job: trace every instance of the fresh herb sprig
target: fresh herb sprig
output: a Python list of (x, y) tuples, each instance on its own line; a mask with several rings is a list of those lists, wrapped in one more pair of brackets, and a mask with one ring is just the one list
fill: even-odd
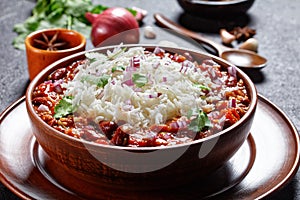
[(97, 85), (97, 87), (102, 88), (104, 88), (107, 83), (108, 85), (108, 81), (111, 76), (107, 75), (108, 74), (104, 74), (98, 77), (98, 76), (87, 75), (82, 77), (81, 82), (86, 82), (92, 85)]
[(14, 47), (18, 49), (25, 49), (24, 41), (27, 35), (34, 31), (43, 29), (54, 28), (62, 28), (71, 29), (77, 31), (81, 33), (88, 39), (90, 34), (91, 29), (91, 25), (84, 16), (86, 12), (96, 13), (97, 14), (102, 12), (109, 7), (98, 5), (93, 5), (91, 0), (37, 0), (36, 6), (32, 9), (32, 15), (23, 23), (16, 24), (13, 29), (18, 35), (13, 41)]
[(191, 110), (188, 114), (188, 118), (191, 119), (191, 123), (189, 124), (188, 129), (197, 133), (202, 131), (202, 130), (210, 128), (212, 126), (210, 121), (207, 115), (204, 111), (200, 110)]
[(72, 102), (73, 97), (71, 96), (64, 96), (55, 107), (54, 110), (55, 114), (54, 115), (55, 118), (59, 118), (64, 117), (68, 115), (73, 113), (76, 109)]
[(148, 80), (147, 76), (139, 74), (133, 74), (132, 77), (133, 82), (136, 86), (140, 88), (144, 86), (148, 81)]

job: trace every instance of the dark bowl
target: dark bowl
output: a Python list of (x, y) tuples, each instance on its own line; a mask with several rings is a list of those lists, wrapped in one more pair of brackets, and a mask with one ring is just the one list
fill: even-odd
[[(47, 124), (36, 114), (32, 104), (32, 94), (36, 86), (43, 82), (51, 72), (59, 68), (68, 66), (75, 61), (84, 58), (85, 51), (62, 59), (50, 65), (35, 77), (28, 87), (26, 95), (26, 103), (27, 109), (32, 125), (34, 136), (45, 153), (46, 160), (48, 160), (47, 169), (62, 184), (71, 190), (79, 193), (85, 189), (96, 195), (98, 188), (113, 188), (119, 190), (148, 190), (175, 186), (186, 183), (198, 177), (206, 176), (218, 169), (234, 155), (247, 138), (253, 121), (257, 104), (257, 93), (254, 85), (248, 76), (244, 74), (241, 70), (237, 69), (237, 74), (239, 78), (243, 79), (245, 86), (248, 91), (251, 102), (248, 111), (238, 122), (226, 129), (214, 135), (188, 143), (179, 145), (159, 147), (123, 147), (97, 144), (85, 141), (69, 136), (58, 131)], [(162, 47), (165, 50), (182, 54), (186, 52), (190, 53), (196, 60), (212, 59), (226, 69), (231, 64), (217, 57), (197, 51), (180, 48)], [(72, 179), (86, 183), (88, 188), (83, 188), (81, 185), (72, 183)], [(104, 52), (114, 47), (104, 47), (90, 51)], [(135, 45), (136, 46), (142, 46), (148, 49), (154, 49), (157, 45)], [(134, 45), (125, 45), (130, 47)]]
[(183, 8), (185, 12), (189, 13), (189, 14), (202, 16), (217, 17), (230, 17), (243, 14), (247, 12), (249, 8), (253, 5), (254, 1), (255, 0), (232, 0), (224, 1), (202, 0), (178, 0), (179, 5)]

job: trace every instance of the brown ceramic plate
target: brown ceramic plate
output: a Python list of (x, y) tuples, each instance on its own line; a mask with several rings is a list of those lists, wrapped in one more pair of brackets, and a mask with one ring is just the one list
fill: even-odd
[[(101, 193), (103, 198), (116, 199), (124, 199), (167, 198), (169, 199), (180, 198), (200, 199), (205, 197), (211, 199), (252, 199), (265, 197), (282, 187), (294, 176), (298, 169), (299, 165), (299, 136), (294, 126), (284, 113), (271, 102), (260, 95), (256, 114), (250, 136), (238, 152), (222, 167), (216, 172), (206, 179), (198, 180), (195, 176), (195, 181), (191, 184), (168, 190), (160, 191), (134, 191), (126, 192), (102, 190), (100, 188), (96, 191), (89, 187), (86, 183), (76, 180), (76, 177), (70, 177), (54, 164), (49, 159), (38, 144), (32, 134), (25, 106), (24, 98), (22, 98), (9, 107), (0, 117), (0, 176), (1, 182), (5, 185), (13, 192), (22, 198), (27, 199), (84, 199), (85, 194), (90, 193), (89, 196), (93, 195), (93, 192)], [(77, 194), (66, 189), (63, 185), (59, 184), (59, 179), (67, 179), (82, 187), (82, 194)]]

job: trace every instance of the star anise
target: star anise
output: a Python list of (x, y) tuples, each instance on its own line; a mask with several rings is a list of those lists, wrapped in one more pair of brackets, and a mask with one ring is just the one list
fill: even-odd
[(67, 43), (58, 40), (58, 36), (59, 32), (57, 32), (51, 37), (53, 38), (48, 37), (45, 33), (42, 33), (42, 39), (34, 39), (34, 40), (39, 48), (51, 51), (55, 51), (59, 49), (63, 49), (63, 48)]
[(240, 41), (245, 41), (250, 38), (251, 38), (256, 34), (256, 30), (250, 28), (246, 26), (242, 28), (240, 27), (236, 27), (231, 31), (230, 32), (231, 34), (235, 36), (237, 41), (242, 42)]

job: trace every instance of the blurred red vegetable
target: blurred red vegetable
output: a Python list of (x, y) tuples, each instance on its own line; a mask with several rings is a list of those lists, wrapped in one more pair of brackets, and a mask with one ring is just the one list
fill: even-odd
[(107, 8), (103, 13), (97, 14), (93, 14), (88, 12), (84, 15), (91, 24), (92, 22), (91, 39), (92, 42), (95, 47), (99, 46), (120, 44), (121, 43), (127, 44), (138, 43), (139, 41), (139, 25), (135, 17), (127, 9), (120, 7)]

